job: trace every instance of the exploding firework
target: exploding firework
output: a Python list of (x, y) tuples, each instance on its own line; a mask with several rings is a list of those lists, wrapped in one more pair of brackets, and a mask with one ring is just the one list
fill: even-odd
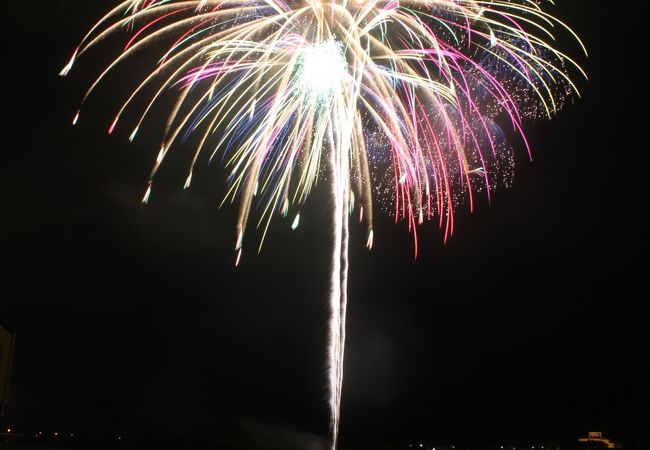
[(333, 206), (333, 243), (330, 302), (329, 375), (332, 448), (336, 448), (342, 388), (347, 292), (349, 218), (354, 210), (367, 227), (367, 247), (373, 247), (373, 197), (385, 200), (390, 195), (390, 209), (396, 220), (405, 220), (413, 237), (415, 255), (418, 251), (417, 226), (432, 219), (447, 239), (454, 231), (454, 209), (462, 199), (473, 209), (475, 193), (482, 192), (489, 198), (494, 187), (510, 176), (509, 146), (498, 123), (513, 129), (530, 152), (521, 124), (526, 116), (553, 115), (568, 95), (577, 91), (569, 73), (584, 73), (572, 59), (552, 45), (558, 31), (572, 37), (584, 49), (579, 39), (567, 25), (545, 11), (544, 0), (130, 0), (120, 3), (91, 29), (60, 74), (67, 75), (79, 56), (117, 32), (128, 33), (123, 51), (110, 63), (91, 86), (83, 101), (118, 65), (146, 50), (160, 55), (156, 65), (135, 84), (108, 129), (111, 134), (128, 108), (140, 108), (129, 138), (133, 140), (146, 119), (165, 96), (175, 95), (175, 102), (168, 115), (160, 148), (142, 201), (149, 201), (155, 175), (173, 146), (195, 134), (198, 141), (184, 187), (190, 187), (195, 164), (203, 151), (222, 155), (229, 174), (229, 188), (223, 201), (240, 203), (235, 236), (235, 261), (238, 265), (244, 248), (244, 235), (252, 212), (260, 232), (260, 249), (275, 214), (294, 214), (292, 228), (299, 227), (299, 210), (320, 179), (329, 181)]

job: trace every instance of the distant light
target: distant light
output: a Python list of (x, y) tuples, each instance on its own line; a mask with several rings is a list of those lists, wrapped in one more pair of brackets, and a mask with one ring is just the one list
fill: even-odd
[(8, 433), (12, 433), (12, 429), (11, 428), (7, 428), (6, 432)]
[(121, 440), (123, 438), (120, 436), (118, 436), (118, 440)]
[(58, 434), (60, 433), (56, 432), (55, 431), (54, 436), (58, 436)]

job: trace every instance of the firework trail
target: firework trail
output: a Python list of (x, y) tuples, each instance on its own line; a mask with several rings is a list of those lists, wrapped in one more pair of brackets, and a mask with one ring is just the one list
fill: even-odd
[[(147, 184), (143, 202), (149, 201), (156, 173), (173, 146), (195, 136), (196, 144), (184, 188), (191, 185), (194, 167), (203, 151), (222, 155), (229, 173), (229, 188), (223, 202), (240, 202), (235, 244), (235, 263), (239, 265), (244, 246), (244, 235), (253, 210), (258, 211), (256, 226), (261, 229), (260, 250), (274, 215), (294, 213), (293, 230), (300, 224), (299, 210), (320, 179), (329, 181), (333, 206), (333, 243), (330, 295), (329, 368), (332, 449), (336, 448), (340, 420), (347, 298), (349, 218), (357, 207), (359, 221), (367, 224), (367, 248), (373, 247), (373, 197), (398, 220), (405, 220), (413, 237), (415, 256), (418, 251), (417, 226), (430, 219), (441, 229), (445, 241), (454, 231), (454, 208), (465, 200), (473, 210), (475, 192), (483, 192), (489, 198), (495, 186), (507, 183), (513, 166), (500, 122), (513, 130), (529, 148), (521, 126), (525, 117), (552, 116), (570, 93), (578, 93), (569, 73), (584, 73), (572, 59), (553, 46), (556, 33), (565, 33), (585, 48), (568, 26), (544, 10), (551, 0), (128, 0), (117, 5), (89, 31), (60, 75), (67, 76), (79, 57), (118, 32), (127, 32), (123, 49), (91, 85), (81, 104), (107, 75), (130, 59), (153, 53), (159, 55), (150, 72), (136, 82), (107, 131), (113, 133), (128, 109), (139, 109), (129, 139), (135, 139), (142, 124), (164, 97), (177, 96), (168, 116), (159, 153)], [(80, 108), (72, 121), (80, 120)]]

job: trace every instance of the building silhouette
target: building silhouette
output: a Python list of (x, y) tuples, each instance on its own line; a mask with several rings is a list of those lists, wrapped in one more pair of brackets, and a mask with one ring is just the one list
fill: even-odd
[(0, 323), (0, 418), (4, 417), (6, 411), (6, 407), (9, 390), (9, 385), (13, 355), (15, 336), (12, 332)]

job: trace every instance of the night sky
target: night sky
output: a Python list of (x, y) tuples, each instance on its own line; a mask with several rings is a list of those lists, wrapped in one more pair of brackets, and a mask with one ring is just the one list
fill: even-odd
[[(77, 127), (69, 124), (85, 87), (114, 48), (109, 44), (83, 58), (69, 80), (56, 76), (87, 29), (114, 1), (51, 0), (12, 4), (2, 23), (4, 125), (0, 182), (3, 269), (1, 273), (0, 320), (18, 334), (6, 425), (28, 432), (58, 429), (106, 437), (121, 435), (138, 442), (190, 440), (223, 448), (321, 449), (327, 435), (325, 356), (330, 229), (328, 192), (316, 192), (302, 211), (300, 228), (293, 233), (287, 220), (276, 220), (260, 256), (250, 245), (239, 268), (233, 268), (235, 207), (218, 208), (226, 184), (219, 164), (199, 164), (191, 190), (181, 191), (191, 147), (178, 146), (163, 167), (148, 207), (140, 205), (150, 167), (158, 151), (161, 115), (147, 122), (137, 142), (128, 143), (130, 119), (110, 137), (105, 133), (116, 107), (127, 92), (128, 71), (121, 71), (92, 96)], [(455, 236), (444, 246), (441, 233), (432, 223), (421, 229), (421, 253), (415, 262), (407, 226), (377, 212), (374, 251), (365, 251), (364, 226), (352, 226), (348, 329), (341, 432), (342, 450), (364, 442), (451, 442), (484, 443), (567, 440), (598, 429), (620, 440), (647, 440), (650, 420), (650, 329), (644, 309), (647, 274), (647, 167), (640, 161), (648, 146), (638, 135), (647, 132), (646, 118), (631, 109), (641, 103), (644, 92), (634, 13), (589, 0), (562, 0), (555, 11), (582, 35), (592, 55), (583, 62), (591, 81), (578, 81), (584, 96), (566, 107), (555, 120), (526, 123), (534, 155), (532, 164), (518, 141), (515, 186), (497, 192), (490, 206), (483, 198), (473, 215), (459, 207)]]

